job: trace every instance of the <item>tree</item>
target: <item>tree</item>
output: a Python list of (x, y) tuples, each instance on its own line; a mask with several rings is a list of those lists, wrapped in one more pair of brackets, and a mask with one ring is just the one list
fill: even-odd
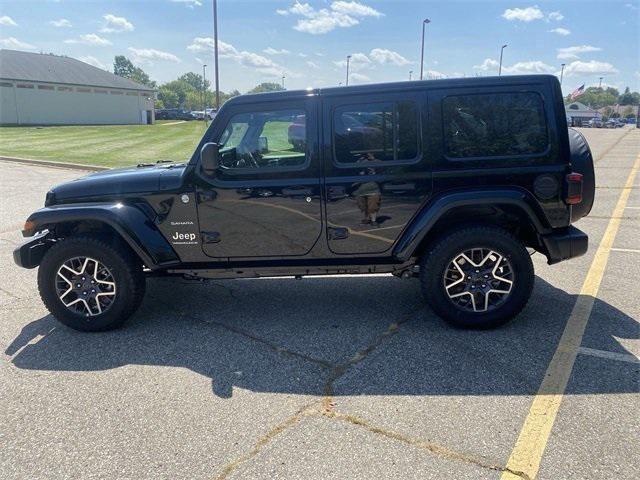
[(624, 92), (619, 98), (619, 103), (622, 105), (640, 105), (640, 93), (636, 92), (631, 92), (629, 87), (626, 87)]
[[(578, 97), (577, 101), (588, 105), (592, 108), (597, 109), (617, 103), (619, 93), (617, 89), (610, 87), (606, 89), (595, 87), (590, 87), (586, 89), (584, 94)], [(570, 97), (567, 97), (567, 101), (570, 102)]]
[(156, 88), (156, 82), (150, 80), (150, 77), (140, 68), (135, 66), (127, 57), (121, 55), (114, 58), (114, 74), (152, 88)]
[(271, 92), (276, 91), (280, 91), (284, 90), (279, 83), (271, 82), (265, 82), (258, 85), (252, 89), (248, 92), (249, 94), (256, 93)]
[(167, 89), (164, 85), (159, 88), (158, 93), (158, 100), (156, 104), (157, 108), (175, 108), (179, 107), (179, 101), (177, 93), (168, 87)]
[[(195, 90), (199, 91), (203, 91), (203, 76), (199, 74), (192, 72), (187, 72), (178, 78), (178, 80), (183, 81), (187, 83), (192, 86)], [(205, 80), (204, 85), (206, 90), (211, 86), (209, 80)]]

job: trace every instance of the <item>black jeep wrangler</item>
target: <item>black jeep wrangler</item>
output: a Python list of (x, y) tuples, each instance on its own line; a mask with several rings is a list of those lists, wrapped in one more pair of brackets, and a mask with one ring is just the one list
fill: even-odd
[(500, 325), (520, 312), (531, 295), (535, 275), (529, 254), (539, 251), (553, 264), (586, 253), (588, 237), (570, 224), (590, 213), (595, 191), (593, 160), (585, 139), (577, 131), (568, 129), (560, 84), (554, 76), (537, 75), (421, 81), (240, 96), (225, 103), (187, 164), (159, 163), (93, 174), (53, 188), (46, 196), (45, 206), (28, 217), (22, 234), (30, 239), (13, 253), (17, 264), (28, 269), (39, 266), (38, 285), (45, 306), (63, 323), (78, 330), (97, 331), (119, 327), (136, 309), (143, 298), (146, 276), (174, 276), (197, 280), (223, 278), (389, 273), (405, 278), (419, 276), (426, 299), (436, 313), (457, 326), (484, 328)]

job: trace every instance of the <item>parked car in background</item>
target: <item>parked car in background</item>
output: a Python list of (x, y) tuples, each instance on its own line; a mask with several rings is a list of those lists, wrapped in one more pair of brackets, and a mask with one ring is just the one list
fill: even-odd
[(601, 128), (603, 127), (603, 123), (601, 119), (595, 118), (588, 122), (589, 127), (594, 128)]
[(173, 108), (171, 109), (157, 109), (155, 112), (155, 116), (156, 120), (183, 120), (187, 121), (194, 120), (195, 116), (189, 111), (182, 109)]
[(614, 119), (610, 119), (603, 123), (603, 128), (615, 129), (618, 125), (617, 126), (617, 121)]
[(217, 110), (213, 108), (206, 108), (205, 111), (210, 120), (213, 120), (215, 117), (217, 113)]
[(204, 111), (191, 111), (190, 113), (193, 115), (196, 120), (204, 120), (206, 115)]

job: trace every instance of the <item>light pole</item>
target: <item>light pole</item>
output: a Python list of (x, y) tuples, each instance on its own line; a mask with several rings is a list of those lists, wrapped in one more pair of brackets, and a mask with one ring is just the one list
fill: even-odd
[(346, 67), (346, 81), (345, 85), (348, 86), (349, 84), (349, 70), (351, 55), (347, 55), (346, 60), (347, 60)]
[(563, 74), (565, 67), (566, 64), (564, 62), (562, 65), (561, 63), (561, 68), (560, 83), (562, 86), (563, 80)]
[(413, 72), (411, 69), (409, 72), (409, 81), (412, 81), (412, 76)]
[(284, 91), (285, 87), (285, 78), (286, 78), (284, 74), (282, 76), (282, 88)]
[(206, 110), (206, 69), (207, 65), (203, 63), (203, 79), (202, 83), (203, 109), (204, 115), (205, 125), (208, 124), (208, 118)]
[(499, 68), (499, 76), (501, 76), (502, 65), (503, 59), (503, 53), (504, 49), (509, 45), (505, 44), (501, 47), (500, 55)]
[(217, 0), (213, 0), (213, 10), (214, 32), (214, 54), (215, 76), (216, 103), (216, 113), (220, 107), (220, 99), (219, 78), (218, 55), (218, 42), (217, 7)]
[(425, 34), (426, 24), (430, 23), (430, 19), (424, 19), (422, 23), (422, 31), (421, 52), (421, 61), (420, 76), (420, 80), (423, 80), (424, 62), (424, 54)]
[(601, 89), (601, 88), (603, 77), (599, 77), (599, 89)]

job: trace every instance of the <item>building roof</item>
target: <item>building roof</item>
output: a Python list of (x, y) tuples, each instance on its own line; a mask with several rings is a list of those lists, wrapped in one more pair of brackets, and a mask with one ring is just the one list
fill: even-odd
[(136, 90), (152, 91), (153, 89), (149, 87), (116, 75), (73, 58), (52, 55), (0, 49), (0, 78), (4, 79), (78, 85)]

